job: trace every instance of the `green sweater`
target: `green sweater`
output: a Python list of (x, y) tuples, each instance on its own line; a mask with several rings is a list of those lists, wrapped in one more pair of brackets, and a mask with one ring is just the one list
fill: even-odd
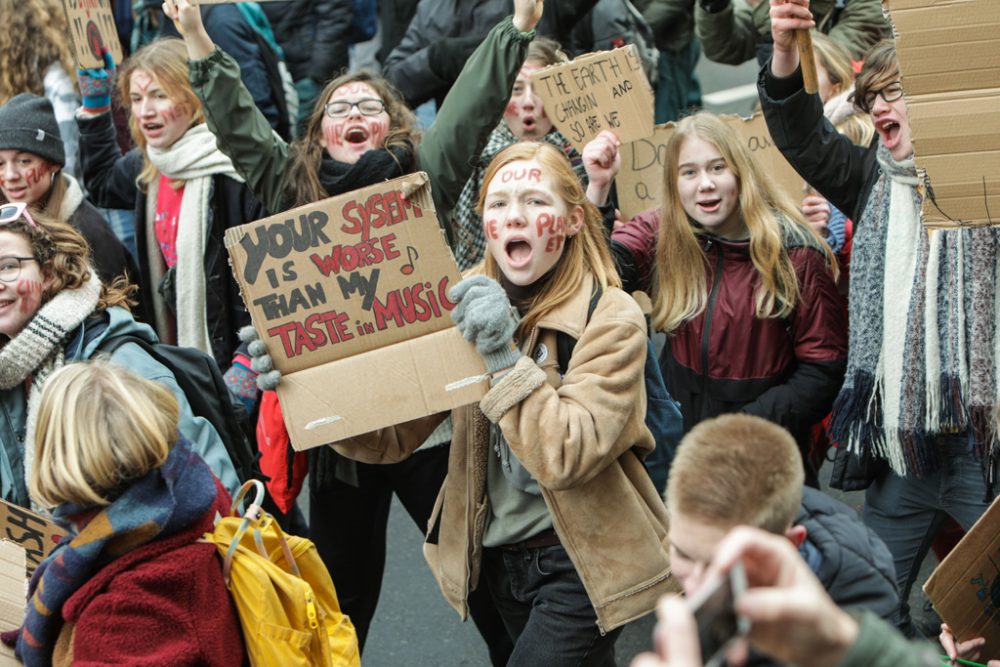
[[(514, 82), (535, 32), (520, 33), (509, 16), (494, 27), (468, 61), (439, 110), (433, 126), (427, 130), (417, 150), (418, 167), (429, 174), (438, 220), (447, 221), (462, 189), (472, 172), (473, 157), (480, 154), (489, 135), (500, 120)], [(274, 133), (240, 80), (238, 64), (218, 48), (205, 58), (189, 62), (189, 82), (202, 103), (208, 127), (216, 137), (221, 151), (226, 154), (270, 214), (283, 211), (286, 171), (290, 146)]]

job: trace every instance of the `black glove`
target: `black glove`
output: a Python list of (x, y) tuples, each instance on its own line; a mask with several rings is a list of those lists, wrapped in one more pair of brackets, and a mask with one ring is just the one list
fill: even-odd
[(718, 13), (729, 7), (731, 4), (731, 0), (698, 0), (701, 7), (706, 13)]
[(483, 40), (482, 36), (445, 37), (435, 42), (428, 47), (428, 64), (433, 73), (443, 80), (454, 83), (467, 60)]

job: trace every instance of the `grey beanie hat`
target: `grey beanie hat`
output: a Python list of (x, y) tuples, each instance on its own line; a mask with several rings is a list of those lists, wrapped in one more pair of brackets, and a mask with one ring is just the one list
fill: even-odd
[(21, 93), (0, 106), (0, 150), (18, 150), (35, 154), (61, 166), (65, 166), (65, 151), (52, 105), (47, 98), (28, 93)]

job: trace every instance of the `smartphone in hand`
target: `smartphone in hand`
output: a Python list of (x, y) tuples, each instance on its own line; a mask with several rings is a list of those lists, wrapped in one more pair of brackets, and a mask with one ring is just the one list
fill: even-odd
[(733, 640), (746, 634), (749, 629), (749, 621), (735, 612), (735, 601), (746, 588), (746, 578), (742, 563), (738, 562), (725, 574), (718, 574), (705, 582), (697, 592), (689, 598), (688, 604), (696, 621), (704, 667), (718, 667), (724, 664), (726, 650)]

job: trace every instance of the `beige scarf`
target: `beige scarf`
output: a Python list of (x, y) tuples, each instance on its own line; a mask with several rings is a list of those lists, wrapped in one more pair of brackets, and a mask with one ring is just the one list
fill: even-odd
[(222, 175), (243, 183), (229, 158), (219, 150), (214, 136), (203, 123), (190, 128), (184, 136), (166, 149), (147, 147), (147, 155), (151, 163), (169, 179), (184, 182), (184, 191), (177, 228), (176, 248), (177, 260), (175, 281), (176, 287), (176, 338), (170, 326), (170, 319), (166, 305), (156, 288), (167, 269), (155, 234), (155, 220), (159, 183), (158, 179), (149, 184), (146, 206), (145, 228), (147, 239), (145, 251), (149, 265), (157, 333), (165, 341), (176, 341), (179, 345), (194, 347), (208, 354), (212, 353), (206, 318), (204, 258), (206, 242), (213, 223), (211, 201), (213, 176)]

